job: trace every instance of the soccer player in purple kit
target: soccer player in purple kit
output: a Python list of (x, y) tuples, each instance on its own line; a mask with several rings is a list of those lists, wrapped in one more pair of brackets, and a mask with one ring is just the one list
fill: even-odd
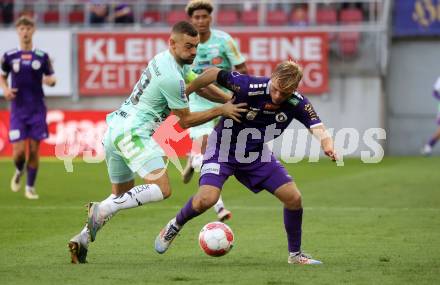
[[(20, 179), (24, 172), (25, 163), (27, 170), (27, 177), (25, 197), (29, 199), (39, 199), (34, 186), (37, 174), (39, 162), (39, 147), (40, 141), (48, 137), (48, 131), (46, 121), (46, 107), (44, 101), (44, 95), (42, 84), (50, 86), (55, 86), (56, 80), (52, 66), (48, 54), (40, 50), (33, 47), (33, 42), (32, 38), (35, 31), (35, 24), (33, 20), (26, 16), (22, 16), (16, 22), (16, 28), (19, 39), (19, 47), (6, 52), (1, 59), (0, 74), (0, 88), (2, 88), (6, 100), (11, 101), (10, 122), (9, 139), (13, 146), (13, 159), (16, 169), (11, 181), (11, 190), (17, 193), (20, 189)], [(26, 165), (26, 156), (27, 140), (29, 147), (28, 159)], [(11, 87), (9, 87), (7, 80), (9, 74), (11, 74)]]
[(288, 243), (288, 263), (297, 264), (321, 264), (322, 262), (311, 258), (301, 251), (302, 221), (303, 212), (301, 195), (296, 185), (281, 163), (275, 158), (265, 143), (279, 136), (288, 126), (293, 119), (298, 120), (310, 130), (313, 135), (319, 139), (324, 153), (334, 161), (338, 160), (334, 148), (333, 141), (308, 99), (295, 92), (302, 77), (301, 67), (293, 61), (286, 61), (277, 66), (270, 78), (244, 75), (234, 71), (230, 72), (216, 68), (210, 69), (193, 81), (192, 88), (199, 88), (215, 81), (220, 85), (234, 92), (234, 103), (248, 103), (248, 111), (240, 123), (235, 123), (223, 117), (209, 138), (199, 181), (199, 190), (161, 231), (155, 241), (155, 248), (157, 252), (162, 254), (166, 251), (185, 223), (204, 212), (215, 204), (221, 192), (223, 185), (230, 175), (234, 175), (242, 184), (255, 193), (265, 189), (279, 199), (284, 204), (284, 222)]
[(440, 139), (440, 77), (438, 77), (433, 87), (433, 96), (438, 100), (439, 100), (438, 110), (437, 119), (438, 128), (437, 129), (430, 139), (428, 143), (425, 144), (421, 151), (423, 155), (427, 156), (432, 154), (432, 150), (435, 145)]

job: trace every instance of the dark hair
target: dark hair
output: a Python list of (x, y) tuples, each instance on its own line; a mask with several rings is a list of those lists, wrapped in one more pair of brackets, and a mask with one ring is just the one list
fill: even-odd
[(210, 14), (212, 13), (213, 9), (213, 7), (210, 1), (204, 0), (195, 0), (189, 2), (185, 9), (188, 16), (191, 18), (195, 10), (205, 10)]
[(35, 25), (35, 21), (28, 16), (24, 15), (22, 16), (21, 16), (16, 20), (15, 25), (17, 27), (24, 25), (25, 26), (30, 26), (34, 27)]
[(172, 27), (172, 33), (177, 34), (184, 34), (194, 37), (198, 35), (198, 32), (194, 26), (190, 23), (186, 21), (181, 21), (177, 23)]

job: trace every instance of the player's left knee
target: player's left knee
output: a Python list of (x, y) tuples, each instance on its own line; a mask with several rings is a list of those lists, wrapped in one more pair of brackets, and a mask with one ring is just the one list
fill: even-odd
[(285, 202), (285, 207), (289, 209), (298, 209), (302, 208), (302, 199), (301, 194), (299, 191), (295, 191), (289, 198), (288, 201)]

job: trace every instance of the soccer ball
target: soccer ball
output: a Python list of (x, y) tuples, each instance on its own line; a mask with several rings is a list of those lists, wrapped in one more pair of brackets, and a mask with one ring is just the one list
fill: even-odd
[(219, 222), (212, 222), (205, 225), (200, 232), (199, 237), (199, 244), (202, 250), (207, 254), (211, 256), (217, 257), (222, 256), (229, 252), (233, 246), (234, 239), (234, 235), (230, 227), (223, 223)]

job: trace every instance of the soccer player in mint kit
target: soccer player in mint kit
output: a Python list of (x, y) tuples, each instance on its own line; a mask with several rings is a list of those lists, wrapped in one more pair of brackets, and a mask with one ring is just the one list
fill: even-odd
[[(46, 122), (46, 116), (47, 110), (44, 101), (44, 95), (42, 84), (50, 86), (55, 86), (56, 80), (51, 62), (47, 53), (34, 47), (32, 38), (35, 31), (35, 24), (33, 20), (25, 16), (21, 16), (16, 22), (16, 28), (19, 39), (19, 47), (6, 52), (1, 58), (0, 73), (0, 87), (3, 91), (6, 100), (11, 101), (10, 122), (9, 139), (13, 146), (13, 159), (16, 169), (11, 181), (11, 190), (15, 192), (19, 191), (21, 187), (21, 178), (24, 173), (24, 168), (26, 164), (27, 176), (25, 197), (29, 199), (38, 199), (39, 197), (34, 187), (39, 164), (39, 149), (40, 141), (48, 137), (48, 130)], [(11, 86), (8, 85), (7, 78), (11, 74)], [(29, 146), (28, 158), (26, 163), (26, 149)]]
[[(231, 101), (224, 104), (202, 112), (189, 112), (185, 82), (196, 76), (191, 70), (190, 65), (194, 60), (199, 39), (197, 31), (190, 23), (184, 21), (178, 23), (173, 26), (169, 43), (169, 49), (158, 54), (151, 60), (138, 81), (135, 85), (131, 94), (124, 102), (119, 109), (111, 113), (107, 117), (108, 128), (103, 138), (107, 168), (112, 187), (112, 194), (102, 201), (89, 203), (88, 222), (81, 232), (70, 239), (68, 244), (72, 263), (85, 263), (88, 250), (89, 241), (94, 241), (98, 232), (111, 217), (121, 210), (133, 208), (149, 203), (163, 200), (171, 196), (171, 190), (164, 160), (165, 153), (152, 136), (159, 125), (164, 121), (171, 111), (180, 119), (179, 123), (182, 128), (186, 128), (201, 124), (220, 116), (224, 116), (235, 120), (239, 120), (240, 113), (246, 111), (244, 103), (235, 105)], [(143, 179), (145, 184), (134, 186), (135, 172)], [(222, 97), (223, 92), (216, 87), (210, 86), (221, 93), (211, 93), (211, 95), (218, 95), (221, 102), (226, 96)]]

